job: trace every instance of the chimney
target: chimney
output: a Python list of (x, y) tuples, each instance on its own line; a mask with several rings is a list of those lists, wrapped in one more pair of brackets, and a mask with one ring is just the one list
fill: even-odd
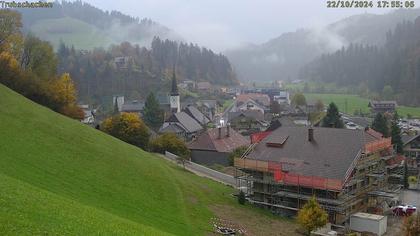
[(308, 141), (310, 142), (314, 141), (314, 130), (311, 126), (308, 130)]
[(227, 130), (227, 135), (225, 136), (230, 137), (230, 124), (228, 124), (226, 128)]
[(222, 137), (222, 127), (219, 127), (218, 130), (218, 139), (221, 139)]

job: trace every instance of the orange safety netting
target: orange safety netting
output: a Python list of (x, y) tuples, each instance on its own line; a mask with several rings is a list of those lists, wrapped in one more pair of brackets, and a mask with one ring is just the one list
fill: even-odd
[(266, 137), (270, 134), (271, 134), (271, 131), (265, 131), (267, 132), (262, 132), (251, 134), (251, 141), (252, 145), (253, 143), (257, 143), (264, 139)]
[(235, 158), (234, 162), (236, 167), (251, 169), (264, 172), (269, 172), (273, 173), (274, 181), (279, 182), (290, 185), (302, 186), (311, 188), (322, 189), (337, 190), (341, 190), (343, 184), (341, 180), (335, 179), (330, 179), (321, 177), (313, 176), (306, 176), (300, 175), (293, 173), (286, 173), (282, 171), (282, 167), (281, 163), (269, 161), (263, 161), (247, 159), (243, 159)]
[(391, 142), (391, 138), (384, 138), (377, 141), (371, 142), (370, 142), (365, 145), (365, 149), (366, 153), (371, 153), (380, 150), (388, 148), (392, 145)]

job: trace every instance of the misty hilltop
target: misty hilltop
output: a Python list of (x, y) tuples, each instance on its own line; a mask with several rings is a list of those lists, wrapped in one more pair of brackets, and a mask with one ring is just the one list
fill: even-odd
[(56, 1), (53, 8), (39, 9), (18, 9), (22, 16), (24, 31), (32, 34), (44, 40), (51, 42), (56, 49), (61, 41), (68, 45), (73, 45), (77, 48), (82, 49), (92, 49), (96, 47), (107, 47), (112, 44), (119, 44), (126, 41), (143, 46), (150, 46), (151, 42), (156, 35), (163, 39), (180, 40), (181, 37), (168, 28), (158, 23), (146, 18), (142, 19), (132, 17), (117, 11), (104, 11), (89, 4), (81, 1), (67, 2), (66, 1), (60, 2)]
[(225, 52), (234, 67), (239, 79), (243, 81), (253, 81), (292, 80), (297, 78), (300, 69), (306, 64), (325, 53), (331, 53), (349, 45), (351, 43), (357, 43), (369, 45), (382, 45), (385, 43), (386, 33), (395, 28), (397, 24), (403, 21), (412, 21), (418, 16), (420, 16), (420, 9), (414, 9), (410, 10), (398, 10), (391, 13), (382, 15), (370, 14), (362, 14), (349, 17), (321, 28), (299, 29), (294, 32), (285, 33), (263, 44), (247, 46), (234, 50), (230, 50)]

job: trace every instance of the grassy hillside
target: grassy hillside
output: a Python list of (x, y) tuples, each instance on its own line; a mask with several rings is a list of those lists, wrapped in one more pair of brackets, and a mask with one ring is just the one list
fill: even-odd
[(262, 232), (266, 235), (278, 235), (278, 229), (282, 228), (281, 235), (293, 235), (295, 231), (294, 223), (276, 218), (265, 212), (246, 206), (239, 206), (231, 196), (232, 189), (210, 180), (196, 176), (162, 159), (60, 115), (33, 103), (1, 85), (0, 87), (0, 235), (31, 235), (35, 234), (74, 235), (163, 235), (167, 234), (184, 235), (208, 235), (212, 228), (210, 221), (211, 217), (218, 216), (243, 226), (251, 233)]
[(40, 20), (30, 27), (30, 31), (34, 33), (42, 39), (50, 42), (56, 49), (62, 40), (66, 45), (73, 45), (77, 48), (90, 49), (97, 47), (105, 47), (112, 42), (112, 39), (108, 38), (106, 34), (94, 26), (73, 18), (67, 17), (61, 18), (56, 18)]
[[(337, 94), (325, 94), (305, 93), (305, 96), (308, 101), (315, 101), (319, 99), (323, 101), (323, 103), (327, 105), (332, 102), (333, 102), (338, 106), (339, 110), (346, 113), (353, 114), (357, 110), (361, 109), (365, 113), (371, 112), (368, 106), (369, 100), (361, 97), (357, 95)], [(406, 117), (408, 113), (414, 117), (420, 117), (420, 107), (416, 107), (398, 106), (397, 110), (399, 115)]]

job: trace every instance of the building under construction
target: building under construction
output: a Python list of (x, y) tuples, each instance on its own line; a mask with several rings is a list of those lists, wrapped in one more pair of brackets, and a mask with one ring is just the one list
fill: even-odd
[(399, 185), (392, 185), (388, 183), (388, 177), (391, 173), (396, 176), (395, 165), (391, 167), (388, 163), (395, 158), (390, 138), (382, 138), (381, 134), (369, 129), (363, 130), (354, 130), (327, 128), (282, 127), (270, 132), (257, 134), (252, 137), (252, 144), (241, 158), (236, 158), (234, 162), (236, 169), (236, 178), (241, 190), (246, 192), (249, 201), (254, 204), (269, 209), (274, 213), (289, 216), (294, 215), (312, 196), (316, 196), (318, 202), (329, 213), (329, 221), (336, 224), (344, 224), (349, 218), (351, 214), (362, 211), (380, 209), (384, 206), (388, 206), (397, 200)]

